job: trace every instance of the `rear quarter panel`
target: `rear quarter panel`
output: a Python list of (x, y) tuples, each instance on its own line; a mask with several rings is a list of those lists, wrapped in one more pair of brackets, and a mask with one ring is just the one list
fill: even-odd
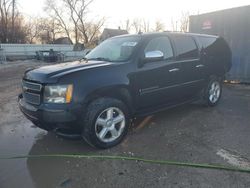
[(216, 39), (211, 45), (204, 47), (204, 45), (201, 41), (200, 37), (195, 37), (199, 45), (200, 51), (200, 57), (204, 62), (206, 66), (206, 76), (217, 75), (215, 76), (221, 77), (223, 78), (227, 72), (231, 69), (232, 63), (232, 54), (230, 49), (228, 45), (224, 39), (220, 37), (217, 37)]

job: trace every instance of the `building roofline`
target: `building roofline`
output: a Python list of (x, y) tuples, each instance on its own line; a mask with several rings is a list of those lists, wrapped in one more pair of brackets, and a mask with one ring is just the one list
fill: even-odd
[(227, 11), (231, 11), (237, 9), (245, 8), (249, 8), (250, 10), (250, 5), (243, 5), (245, 6), (233, 7), (231, 8), (218, 10), (210, 12), (202, 13), (203, 14), (190, 15), (190, 17), (193, 17), (207, 15), (217, 13)]

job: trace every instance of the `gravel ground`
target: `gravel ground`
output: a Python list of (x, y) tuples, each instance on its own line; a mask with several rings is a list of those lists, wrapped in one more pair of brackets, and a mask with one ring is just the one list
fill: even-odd
[[(173, 160), (185, 162), (220, 164), (235, 167), (250, 169), (250, 86), (244, 85), (224, 85), (223, 97), (219, 105), (213, 108), (207, 108), (199, 104), (192, 104), (165, 111), (136, 121), (125, 140), (119, 146), (106, 150), (97, 150), (90, 147), (82, 140), (67, 140), (37, 128), (20, 113), (17, 103), (17, 96), (20, 91), (20, 84), (22, 75), (27, 68), (47, 65), (41, 62), (19, 61), (4, 64), (0, 64), (0, 155), (11, 155), (58, 154), (87, 153), (109, 155), (135, 156), (150, 159)], [(147, 164), (141, 162), (82, 159), (45, 158), (41, 159), (28, 159), (0, 160), (0, 188), (31, 187), (45, 188), (56, 187), (183, 187), (250, 187), (250, 174), (215, 170)]]

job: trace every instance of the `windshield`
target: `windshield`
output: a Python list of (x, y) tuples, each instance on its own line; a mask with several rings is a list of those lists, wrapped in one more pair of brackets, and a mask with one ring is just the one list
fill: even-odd
[(130, 37), (126, 37), (112, 38), (107, 40), (103, 42), (98, 46), (91, 51), (91, 52), (84, 57), (89, 60), (98, 60), (103, 61), (120, 62), (129, 60), (134, 50), (140, 39), (140, 37), (138, 36), (128, 36)]

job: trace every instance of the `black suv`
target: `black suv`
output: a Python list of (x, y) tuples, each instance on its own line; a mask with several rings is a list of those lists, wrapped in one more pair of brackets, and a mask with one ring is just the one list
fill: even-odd
[(162, 32), (164, 33), (155, 33), (132, 35), (124, 35), (108, 39), (91, 51), (83, 60), (79, 61), (47, 66), (27, 71), (23, 78), (22, 85), (23, 91), (19, 98), (19, 106), (24, 115), (40, 128), (47, 130), (62, 128), (73, 129), (79, 131), (84, 139), (93, 146), (100, 148), (108, 148), (120, 143), (127, 133), (132, 117), (146, 115), (153, 113), (202, 98), (208, 106), (215, 106), (220, 99), (222, 90), (221, 84), (225, 74), (231, 67), (231, 51), (224, 39), (216, 36), (182, 33)]

